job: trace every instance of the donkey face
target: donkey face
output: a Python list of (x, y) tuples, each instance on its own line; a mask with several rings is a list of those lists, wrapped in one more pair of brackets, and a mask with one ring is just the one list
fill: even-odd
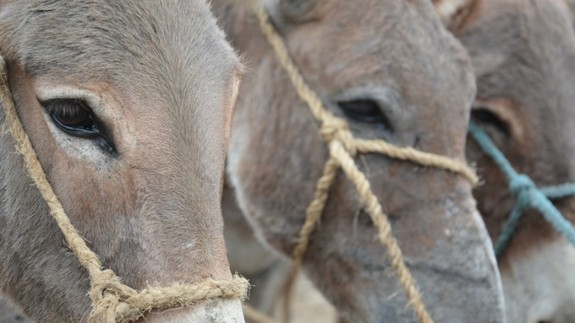
[[(575, 181), (574, 143), (575, 115), (575, 94), (572, 89), (575, 79), (575, 40), (567, 5), (559, 1), (496, 1), (480, 0), (473, 4), (469, 13), (454, 30), (470, 53), (476, 74), (478, 89), (477, 101), (472, 116), (488, 133), (517, 170), (531, 176), (538, 186), (554, 185)], [(575, 286), (571, 268), (575, 265), (575, 249), (548, 224), (539, 213), (533, 211), (524, 213), (515, 234), (500, 260), (500, 266), (506, 298), (509, 322), (570, 322), (575, 320), (575, 297), (572, 291)], [(498, 237), (515, 201), (507, 190), (507, 184), (500, 170), (479, 149), (471, 137), (468, 141), (467, 157), (476, 163), (486, 182), (475, 191), (479, 209), (494, 240)], [(574, 198), (557, 201), (556, 206), (569, 220), (574, 221)]]
[[(464, 156), (464, 140), (470, 107), (475, 91), (469, 60), (463, 50), (443, 28), (427, 1), (279, 1), (268, 3), (268, 7), (295, 60), (309, 83), (319, 94), (332, 112), (347, 119), (354, 134), (362, 138), (380, 138), (402, 146), (408, 146), (462, 160)], [(231, 35), (232, 41), (245, 55), (252, 71), (240, 91), (229, 155), (229, 172), (241, 207), (257, 230), (259, 236), (277, 250), (289, 256), (293, 250), (304, 215), (327, 157), (327, 148), (318, 133), (318, 126), (305, 105), (301, 102), (262, 36), (253, 20), (232, 4), (223, 3), (218, 10)], [(368, 176), (374, 190), (392, 221), (394, 233), (406, 255), (407, 263), (423, 291), (423, 297), (434, 319), (442, 321), (500, 322), (503, 316), (501, 292), (490, 243), (471, 197), (470, 185), (457, 175), (390, 159), (377, 155), (365, 155), (358, 159), (359, 166)], [(386, 251), (376, 238), (376, 230), (358, 202), (355, 190), (348, 179), (340, 175), (333, 188), (319, 228), (313, 235), (304, 265), (312, 279), (350, 322), (396, 322), (414, 319), (385, 257)]]
[[(117, 1), (81, 0), (70, 2), (38, 1), (10, 1), (0, 8), (0, 52), (8, 62), (11, 89), (17, 109), (50, 182), (75, 226), (102, 260), (104, 267), (113, 269), (127, 285), (137, 288), (175, 283), (194, 283), (209, 277), (230, 279), (223, 238), (220, 202), (228, 128), (238, 82), (238, 60), (217, 27), (207, 5), (200, 1)], [(0, 251), (0, 278), (2, 290), (21, 306), (30, 317), (47, 321), (79, 321), (86, 318), (91, 303), (86, 295), (89, 284), (87, 275), (63, 242), (63, 237), (50, 216), (44, 202), (27, 177), (20, 156), (15, 153), (13, 139), (3, 131), (0, 137)], [(168, 319), (202, 320), (215, 309), (222, 311), (221, 319), (242, 318), (238, 301), (228, 301), (182, 313), (175, 310)], [(5, 118), (0, 108), (0, 121)]]

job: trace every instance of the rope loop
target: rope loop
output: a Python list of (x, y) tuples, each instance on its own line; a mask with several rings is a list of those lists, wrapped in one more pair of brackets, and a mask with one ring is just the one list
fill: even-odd
[(106, 298), (110, 295), (115, 295), (118, 299), (126, 298), (128, 294), (135, 294), (135, 291), (131, 289), (126, 289), (126, 286), (122, 285), (119, 279), (112, 270), (106, 269), (99, 272), (92, 278), (91, 285), (91, 289), (90, 296), (93, 302), (98, 302)]

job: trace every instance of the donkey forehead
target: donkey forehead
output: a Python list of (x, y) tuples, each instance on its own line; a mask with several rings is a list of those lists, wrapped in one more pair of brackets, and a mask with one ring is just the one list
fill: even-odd
[[(0, 30), (6, 30), (4, 36), (0, 36), (0, 50), (11, 59), (17, 60), (30, 75), (44, 75), (67, 78), (80, 82), (111, 80), (118, 84), (143, 82), (160, 77), (153, 83), (162, 84), (177, 82), (212, 83), (205, 86), (223, 86), (231, 73), (239, 64), (238, 60), (207, 8), (196, 1), (150, 1), (128, 0), (119, 1), (83, 0), (68, 2), (38, 1), (15, 1), (7, 6), (6, 13), (0, 16)], [(202, 84), (192, 84), (191, 89)]]
[[(323, 6), (325, 18), (317, 24), (317, 36), (323, 40), (315, 43), (307, 42), (311, 46), (321, 46), (327, 52), (338, 53), (338, 60), (329, 60), (324, 70), (328, 73), (339, 75), (337, 79), (350, 83), (357, 82), (358, 76), (362, 78), (362, 82), (382, 82), (398, 91), (405, 98), (433, 104), (436, 108), (461, 110), (467, 109), (475, 92), (475, 85), (470, 60), (465, 50), (442, 26), (434, 11), (430, 1), (407, 1), (389, 0), (381, 1), (365, 0), (361, 2), (331, 1), (329, 6)], [(302, 28), (301, 38), (304, 43), (311, 34)]]

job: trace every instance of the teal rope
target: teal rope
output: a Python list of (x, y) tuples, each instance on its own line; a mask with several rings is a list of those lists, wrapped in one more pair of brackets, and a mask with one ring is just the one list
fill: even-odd
[(540, 188), (540, 189), (547, 198), (552, 199), (559, 199), (573, 195), (575, 191), (575, 184), (568, 183), (570, 184), (565, 184), (554, 186), (544, 187)]
[(534, 209), (541, 213), (544, 217), (556, 230), (562, 234), (575, 246), (575, 230), (570, 222), (566, 220), (552, 203), (549, 199), (558, 199), (575, 195), (575, 184), (565, 184), (554, 186), (544, 187), (539, 189), (527, 175), (517, 173), (510, 163), (498, 149), (485, 132), (475, 123), (471, 122), (469, 126), (469, 132), (483, 150), (503, 172), (507, 179), (510, 191), (517, 200), (515, 207), (513, 208), (495, 245), (495, 252), (498, 259), (505, 249), (516, 230), (517, 224), (523, 212), (528, 209)]

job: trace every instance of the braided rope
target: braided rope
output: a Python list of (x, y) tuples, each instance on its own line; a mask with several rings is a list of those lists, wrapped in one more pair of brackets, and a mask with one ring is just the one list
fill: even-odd
[(28, 173), (48, 205), (52, 216), (64, 235), (67, 244), (81, 264), (88, 272), (90, 280), (90, 288), (89, 295), (94, 305), (87, 321), (92, 322), (126, 322), (136, 320), (151, 310), (162, 310), (192, 306), (204, 301), (218, 299), (243, 299), (247, 293), (248, 281), (238, 276), (234, 276), (232, 280), (227, 281), (207, 280), (195, 285), (182, 285), (178, 284), (168, 287), (150, 287), (139, 292), (121, 283), (119, 277), (110, 269), (102, 270), (100, 261), (97, 255), (89, 249), (84, 240), (71, 223), (54, 191), (49, 183), (28, 137), (18, 117), (8, 84), (5, 60), (0, 55), (0, 101), (4, 107), (10, 131), (17, 143), (17, 150), (23, 156)]
[(419, 291), (413, 278), (405, 263), (401, 250), (391, 231), (391, 226), (376, 197), (372, 192), (368, 181), (364, 174), (358, 169), (352, 157), (359, 153), (380, 153), (389, 157), (412, 162), (420, 165), (439, 168), (462, 175), (475, 185), (478, 181), (475, 172), (465, 164), (443, 156), (423, 152), (407, 147), (398, 147), (381, 140), (363, 140), (354, 138), (345, 121), (337, 117), (325, 108), (320, 98), (308, 85), (292, 59), (287, 48), (282, 39), (270, 22), (269, 17), (265, 9), (257, 1), (250, 1), (258, 20), (262, 32), (265, 36), (276, 54), (276, 58), (290, 79), (300, 99), (306, 103), (315, 119), (321, 123), (321, 134), (324, 140), (328, 144), (330, 157), (326, 163), (323, 173), (316, 186), (314, 197), (306, 211), (306, 220), (300, 231), (298, 242), (292, 254), (295, 266), (291, 276), (301, 267), (311, 234), (322, 214), (327, 200), (330, 188), (340, 167), (357, 188), (359, 198), (367, 212), (378, 229), (378, 237), (380, 241), (387, 249), (391, 264), (420, 322), (433, 322), (424, 305)]
[(570, 222), (566, 220), (552, 203), (549, 199), (558, 199), (575, 195), (575, 184), (568, 183), (560, 185), (537, 188), (533, 182), (527, 175), (518, 173), (484, 131), (476, 123), (471, 122), (469, 126), (469, 132), (481, 148), (493, 161), (501, 170), (507, 179), (510, 191), (516, 199), (516, 203), (504, 225), (502, 232), (497, 240), (494, 247), (496, 255), (499, 259), (515, 232), (520, 218), (524, 210), (531, 209), (537, 210), (556, 230), (562, 234), (575, 246), (575, 230)]
[(357, 167), (353, 160), (338, 141), (332, 141), (329, 146), (331, 156), (337, 160), (348, 177), (356, 186), (360, 200), (365, 205), (365, 209), (378, 229), (378, 237), (380, 241), (387, 249), (390, 262), (408, 298), (418, 317), (420, 322), (432, 322), (431, 316), (427, 313), (419, 292), (409, 270), (406, 265), (400, 248), (392, 233), (392, 229), (386, 214), (383, 213), (381, 205), (372, 191), (369, 182), (365, 176)]
[(305, 222), (300, 231), (298, 243), (291, 254), (296, 268), (301, 267), (304, 254), (306, 253), (309, 242), (310, 235), (314, 230), (323, 212), (324, 207), (329, 195), (329, 191), (337, 173), (339, 166), (336, 160), (332, 157), (325, 163), (324, 170), (322, 177), (318, 180), (314, 194), (314, 198), (306, 210)]

